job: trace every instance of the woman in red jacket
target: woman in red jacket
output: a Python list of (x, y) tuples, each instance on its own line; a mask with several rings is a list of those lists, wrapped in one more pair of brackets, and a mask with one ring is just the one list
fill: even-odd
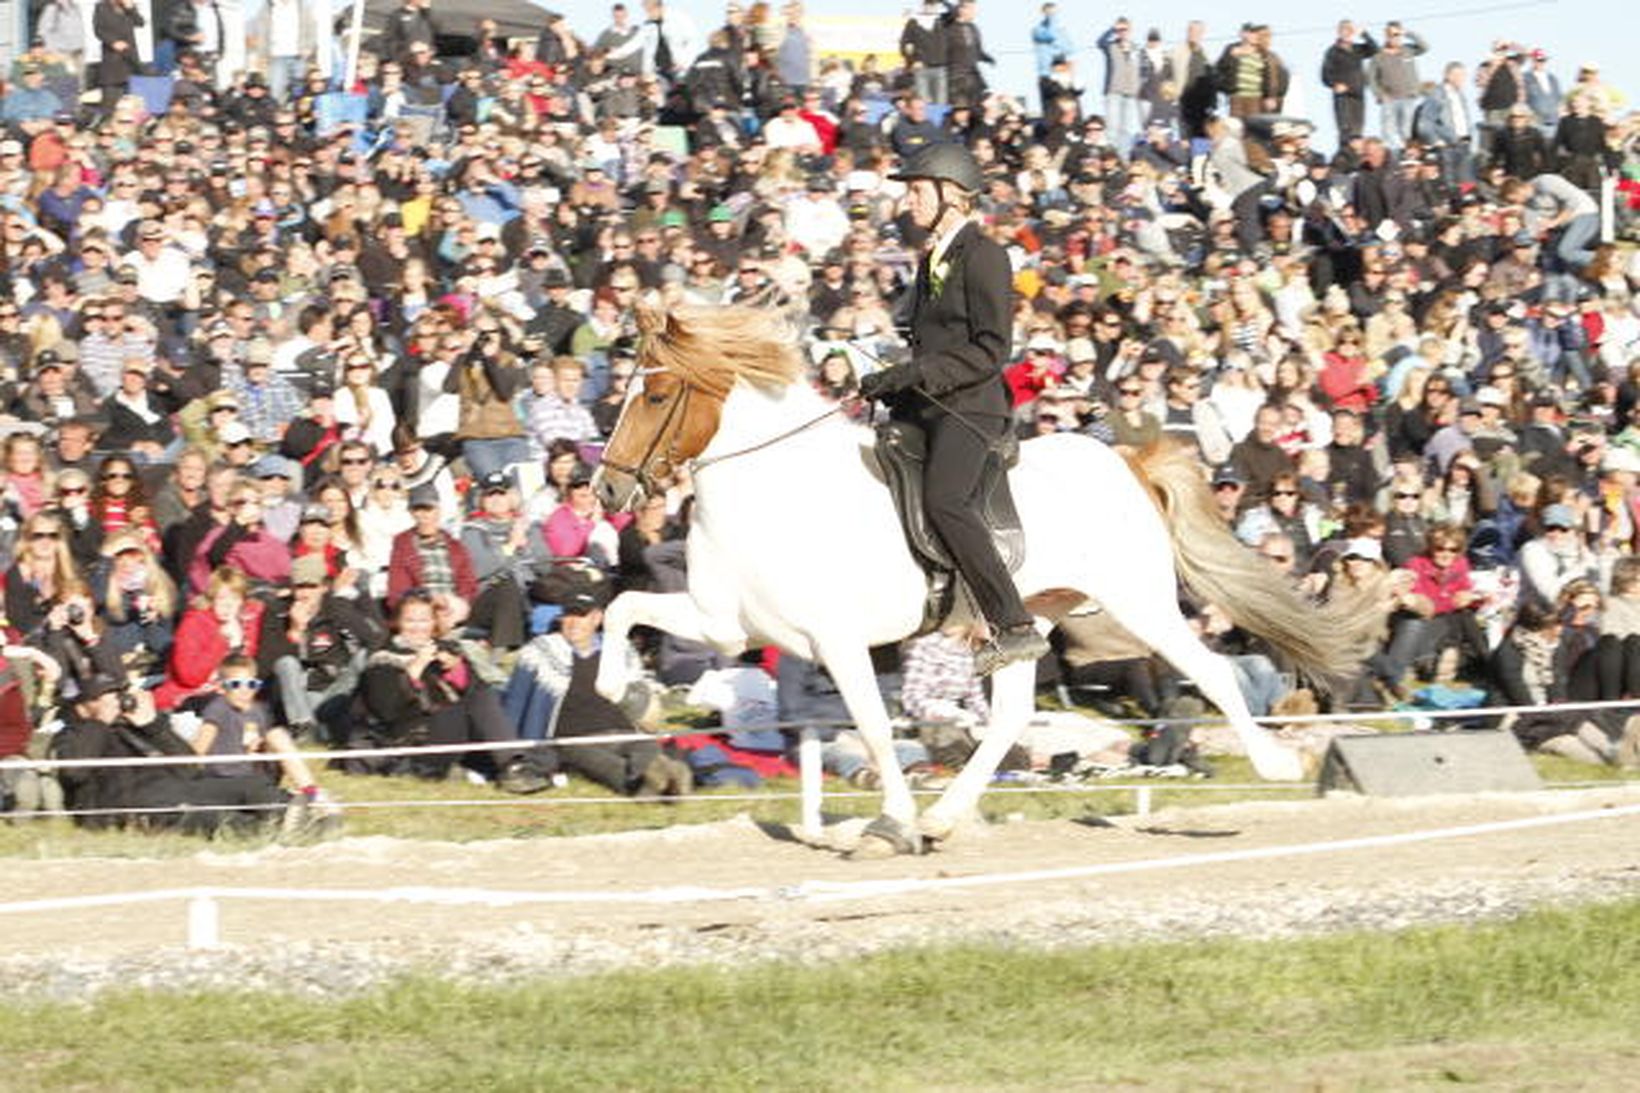
[(264, 604), (247, 598), (248, 582), (242, 573), (224, 566), (212, 573), (203, 595), (194, 601), (178, 625), (166, 671), (166, 677), (154, 694), (156, 706), (162, 710), (172, 710), (193, 697), (214, 692), (217, 668), (230, 654), (256, 655)]
[[(1489, 650), (1475, 613), (1486, 597), (1473, 585), (1468, 559), (1464, 555), (1465, 535), (1453, 524), (1439, 524), (1427, 532), (1425, 551), (1409, 559), (1405, 567), (1416, 576), (1412, 592), (1427, 598), (1433, 607), (1423, 654), (1443, 653), (1448, 648), (1454, 649), (1473, 666), (1484, 662)], [(1449, 673), (1437, 670), (1438, 677)]]

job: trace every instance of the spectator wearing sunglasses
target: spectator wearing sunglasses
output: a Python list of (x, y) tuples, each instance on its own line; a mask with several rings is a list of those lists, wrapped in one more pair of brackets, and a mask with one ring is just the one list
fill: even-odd
[(201, 725), (191, 744), (199, 755), (225, 756), (266, 753), (280, 756), (279, 763), (215, 763), (204, 766), (206, 777), (259, 777), (277, 783), (281, 774), (294, 794), (317, 805), (325, 805), (325, 799), (310, 768), (299, 754), (290, 730), (276, 723), (267, 705), (260, 700), (263, 685), (252, 657), (234, 654), (225, 659), (218, 670), (218, 693), (209, 699), (200, 713)]

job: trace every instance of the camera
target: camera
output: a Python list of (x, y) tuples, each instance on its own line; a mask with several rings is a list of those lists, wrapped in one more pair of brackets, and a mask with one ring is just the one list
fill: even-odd
[(66, 620), (70, 626), (81, 626), (86, 622), (87, 616), (84, 606), (78, 603), (68, 605), (66, 612)]
[(122, 714), (129, 715), (135, 712), (137, 708), (137, 700), (135, 695), (129, 690), (122, 690), (119, 695), (119, 707)]

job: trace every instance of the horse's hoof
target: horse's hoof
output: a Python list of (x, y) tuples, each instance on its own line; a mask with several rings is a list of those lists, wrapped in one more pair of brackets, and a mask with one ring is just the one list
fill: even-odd
[(1303, 753), (1272, 742), (1266, 746), (1249, 751), (1249, 757), (1259, 778), (1269, 781), (1294, 782), (1303, 780), (1307, 777), (1306, 766)]
[(904, 855), (917, 855), (924, 852), (923, 836), (911, 826), (887, 816), (879, 816), (864, 828), (856, 845), (846, 855), (848, 860), (859, 861), (882, 860)]
[(918, 817), (918, 829), (927, 846), (932, 849), (933, 845), (950, 841), (958, 833), (959, 825), (957, 820), (926, 813)]

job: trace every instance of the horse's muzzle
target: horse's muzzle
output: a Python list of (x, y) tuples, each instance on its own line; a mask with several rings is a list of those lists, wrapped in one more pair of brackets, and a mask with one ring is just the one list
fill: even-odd
[(634, 502), (641, 491), (636, 477), (623, 471), (614, 470), (606, 466), (600, 466), (594, 473), (591, 486), (606, 512), (623, 512)]

